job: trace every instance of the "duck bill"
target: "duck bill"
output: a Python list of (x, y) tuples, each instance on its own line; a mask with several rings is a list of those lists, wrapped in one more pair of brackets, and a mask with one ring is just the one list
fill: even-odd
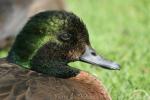
[(100, 56), (96, 54), (95, 50), (94, 50), (88, 46), (87, 45), (84, 53), (84, 54), (80, 56), (80, 61), (81, 61), (91, 64), (97, 65), (103, 68), (113, 70), (119, 70), (120, 68), (120, 67), (117, 63), (106, 60)]

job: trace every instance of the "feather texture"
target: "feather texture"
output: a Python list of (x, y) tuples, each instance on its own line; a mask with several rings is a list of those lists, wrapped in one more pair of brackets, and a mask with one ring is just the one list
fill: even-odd
[(41, 74), (30, 70), (26, 70), (22, 69), (16, 65), (10, 64), (6, 62), (2, 61), (1, 60), (0, 69), (0, 100), (111, 100), (111, 99), (107, 92), (100, 81), (99, 81), (93, 76), (86, 72), (81, 71), (76, 77), (73, 77), (68, 79), (64, 79), (47, 76)]

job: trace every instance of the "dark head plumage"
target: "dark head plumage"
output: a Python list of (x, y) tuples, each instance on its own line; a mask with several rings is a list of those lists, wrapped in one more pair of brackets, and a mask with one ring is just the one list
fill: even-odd
[(78, 74), (79, 70), (68, 66), (67, 63), (78, 60), (103, 66), (107, 68), (114, 69), (118, 68), (118, 66), (116, 63), (112, 63), (108, 61), (104, 61), (101, 57), (96, 55), (94, 51), (91, 47), (89, 40), (88, 32), (85, 25), (84, 24), (77, 16), (72, 13), (67, 12), (63, 11), (46, 11), (48, 12), (43, 12), (38, 14), (31, 18), (17, 37), (15, 42), (7, 57), (8, 61), (12, 62), (24, 67), (29, 68), (38, 72), (57, 77), (66, 78), (74, 76)]

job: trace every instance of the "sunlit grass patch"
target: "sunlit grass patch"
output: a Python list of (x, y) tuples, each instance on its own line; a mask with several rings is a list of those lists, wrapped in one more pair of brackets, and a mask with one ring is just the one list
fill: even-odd
[(90, 72), (102, 80), (105, 85), (111, 94), (113, 100), (150, 100), (150, 77), (149, 79), (150, 73), (150, 45), (149, 47), (150, 39), (150, 1), (146, 0), (90, 0), (68, 0), (69, 10), (75, 13), (85, 22), (87, 27), (89, 31), (91, 43), (98, 53), (107, 58), (111, 60), (117, 61), (121, 66), (121, 71), (111, 71), (96, 67), (94, 67), (88, 64), (84, 64), (79, 62), (72, 64), (75, 66), (83, 70)]

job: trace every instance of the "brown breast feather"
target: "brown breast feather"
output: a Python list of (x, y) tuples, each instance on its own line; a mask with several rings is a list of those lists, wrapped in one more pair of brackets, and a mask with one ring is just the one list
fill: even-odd
[(35, 72), (27, 70), (20, 69), (18, 66), (14, 65), (7, 64), (3, 63), (4, 64), (0, 64), (0, 100), (111, 100), (111, 99), (107, 92), (100, 81), (99, 81), (93, 76), (86, 72), (80, 71), (82, 72), (75, 77), (68, 79), (63, 79), (52, 77), (45, 76)]

